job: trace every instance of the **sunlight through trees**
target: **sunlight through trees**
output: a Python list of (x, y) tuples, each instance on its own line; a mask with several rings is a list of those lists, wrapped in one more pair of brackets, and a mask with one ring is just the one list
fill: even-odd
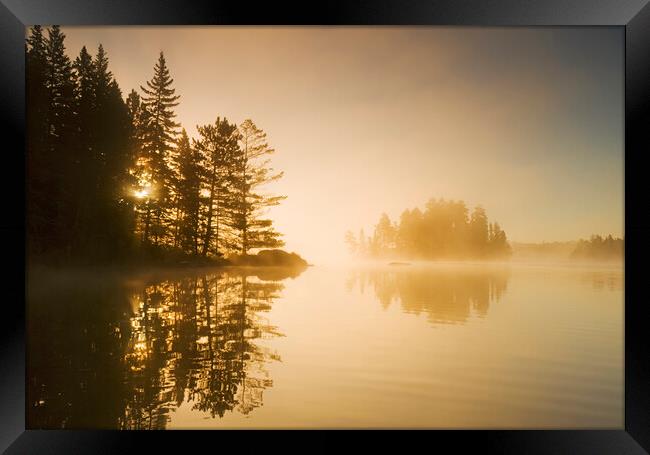
[(46, 37), (41, 26), (33, 26), (26, 41), (28, 121), (27, 147), (29, 255), (47, 261), (117, 261), (142, 258), (219, 258), (235, 253), (246, 255), (252, 250), (282, 247), (284, 243), (266, 215), (266, 208), (279, 204), (286, 196), (271, 196), (260, 189), (283, 176), (271, 168), (268, 156), (275, 151), (268, 145), (266, 134), (248, 118), (239, 125), (219, 116), (214, 123), (197, 126), (198, 138), (191, 138), (174, 117), (182, 95), (176, 93), (172, 76), (162, 51), (155, 62), (152, 78), (140, 87), (140, 92), (132, 90), (124, 100), (117, 82), (110, 71), (107, 53), (100, 44), (94, 58), (84, 46), (73, 63), (65, 52), (64, 35), (58, 26), (48, 28)]

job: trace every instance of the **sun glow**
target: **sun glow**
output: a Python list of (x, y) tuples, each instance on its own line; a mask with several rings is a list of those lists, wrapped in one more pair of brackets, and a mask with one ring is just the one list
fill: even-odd
[(149, 190), (145, 188), (145, 189), (138, 190), (134, 191), (134, 193), (135, 197), (139, 199), (143, 199), (149, 196)]

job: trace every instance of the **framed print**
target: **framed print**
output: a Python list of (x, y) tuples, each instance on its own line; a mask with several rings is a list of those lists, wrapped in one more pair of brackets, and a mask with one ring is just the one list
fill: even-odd
[[(459, 448), (501, 453), (647, 453), (650, 447), (650, 361), (642, 287), (649, 225), (644, 207), (650, 67), (650, 8), (645, 1), (504, 1), (328, 2), (313, 8), (280, 5), (166, 1), (120, 2), (27, 1), (1, 0), (2, 124), (5, 147), (4, 216), (6, 298), (2, 344), (2, 447), (8, 453), (116, 453), (182, 449), (197, 441), (219, 447), (240, 440), (242, 434), (223, 430), (329, 430), (298, 433), (334, 450), (341, 430), (388, 430), (344, 433), (388, 444), (396, 436)], [(248, 450), (267, 446), (280, 432), (255, 432), (244, 440)]]

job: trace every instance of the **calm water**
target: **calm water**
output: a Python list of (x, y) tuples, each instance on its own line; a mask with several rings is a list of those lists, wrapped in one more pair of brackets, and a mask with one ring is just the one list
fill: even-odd
[(234, 270), (170, 272), (126, 277), (105, 273), (31, 274), (28, 295), (28, 427), (33, 428), (147, 428), (298, 427), (390, 427), (535, 428), (546, 427), (623, 428), (623, 273), (621, 268), (512, 265), (448, 265), (347, 268), (311, 267), (299, 276), (287, 277), (280, 271), (248, 272)]

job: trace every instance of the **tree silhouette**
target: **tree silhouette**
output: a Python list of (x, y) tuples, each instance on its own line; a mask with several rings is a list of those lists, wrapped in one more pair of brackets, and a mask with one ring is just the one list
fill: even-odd
[(205, 194), (204, 199), (204, 229), (201, 255), (206, 256), (209, 252), (219, 256), (220, 242), (225, 237), (221, 231), (227, 226), (226, 220), (230, 217), (232, 195), (233, 167), (238, 154), (237, 133), (236, 125), (218, 117), (214, 124), (209, 124), (198, 127), (199, 139), (194, 141), (194, 146), (201, 155), (201, 159), (204, 164), (202, 188)]
[(624, 254), (624, 240), (621, 238), (615, 238), (610, 234), (604, 238), (599, 235), (594, 235), (588, 240), (580, 239), (569, 257), (573, 259), (604, 260), (619, 260), (623, 258)]
[(284, 197), (267, 196), (260, 191), (265, 184), (280, 178), (283, 173), (274, 173), (267, 158), (273, 151), (266, 142), (266, 135), (248, 119), (239, 128), (224, 117), (218, 117), (215, 123), (198, 127), (200, 137), (192, 139), (176, 120), (175, 108), (180, 103), (163, 52), (158, 55), (152, 78), (140, 87), (140, 94), (132, 89), (125, 99), (110, 69), (108, 54), (100, 43), (94, 58), (84, 45), (72, 63), (65, 51), (65, 36), (58, 25), (45, 28), (33, 26), (26, 40), (27, 100), (27, 253), (30, 261), (61, 263), (103, 263), (133, 261), (179, 262), (190, 260), (203, 262), (234, 253), (247, 253), (251, 250), (282, 246), (280, 235), (263, 213), (267, 207), (278, 204)]
[(144, 197), (143, 218), (143, 239), (146, 244), (150, 243), (152, 237), (154, 246), (164, 239), (171, 197), (170, 192), (173, 177), (169, 165), (171, 152), (177, 133), (177, 129), (180, 125), (174, 121), (176, 115), (173, 108), (177, 106), (180, 95), (175, 95), (175, 89), (170, 87), (173, 83), (166, 63), (162, 50), (154, 67), (154, 75), (151, 80), (146, 82), (146, 87), (140, 87), (144, 95), (142, 99), (143, 108), (147, 111), (143, 137), (142, 154), (139, 158), (140, 165), (139, 184), (141, 193)]
[(27, 207), (28, 251), (33, 254), (43, 255), (48, 248), (52, 248), (54, 240), (53, 235), (55, 212), (55, 202), (52, 197), (55, 193), (51, 192), (56, 183), (56, 178), (53, 174), (55, 155), (48, 150), (49, 122), (49, 105), (50, 96), (46, 82), (48, 65), (47, 58), (47, 45), (41, 26), (34, 26), (26, 42), (26, 101), (28, 106), (26, 122), (27, 134), (26, 146), (27, 196)]
[(177, 155), (179, 175), (177, 189), (179, 203), (178, 204), (179, 210), (177, 217), (178, 235), (180, 239), (180, 245), (183, 250), (192, 252), (194, 256), (198, 254), (200, 232), (199, 231), (201, 171), (200, 154), (196, 148), (191, 147), (189, 138), (184, 128), (178, 142)]
[(270, 196), (262, 194), (259, 190), (263, 186), (282, 177), (283, 172), (275, 173), (269, 165), (268, 156), (275, 152), (266, 141), (266, 134), (248, 118), (239, 127), (239, 140), (241, 153), (236, 162), (235, 173), (236, 177), (235, 190), (237, 194), (233, 206), (234, 210), (232, 226), (238, 233), (238, 240), (241, 253), (245, 255), (252, 248), (275, 248), (283, 246), (284, 242), (279, 238), (280, 234), (273, 228), (271, 220), (263, 218), (264, 209), (279, 204), (286, 196)]
[(367, 239), (362, 229), (357, 238), (348, 230), (345, 240), (353, 254), (361, 257), (372, 258), (441, 259), (491, 258), (508, 257), (512, 252), (505, 233), (498, 223), (489, 223), (485, 210), (478, 205), (469, 217), (464, 201), (450, 201), (431, 199), (426, 203), (424, 212), (417, 208), (403, 212), (398, 223), (393, 223), (386, 214), (382, 214), (374, 229), (373, 236)]

